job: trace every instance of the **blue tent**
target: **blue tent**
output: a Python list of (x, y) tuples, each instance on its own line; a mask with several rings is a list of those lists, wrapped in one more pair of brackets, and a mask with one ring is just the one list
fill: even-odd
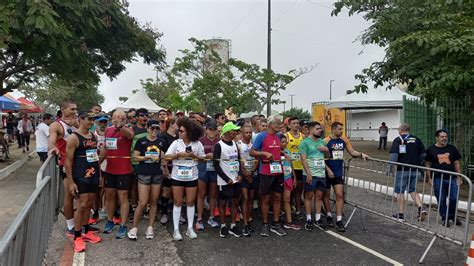
[(3, 110), (9, 110), (16, 111), (20, 109), (20, 103), (17, 102), (9, 98), (4, 96), (0, 96), (0, 109)]

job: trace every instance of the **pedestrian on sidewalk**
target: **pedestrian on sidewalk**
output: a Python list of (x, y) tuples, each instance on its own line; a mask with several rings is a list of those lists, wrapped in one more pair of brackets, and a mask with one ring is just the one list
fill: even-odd
[(17, 126), (21, 139), (21, 148), (23, 149), (23, 153), (26, 153), (26, 151), (29, 151), (30, 135), (30, 134), (35, 132), (34, 131), (33, 125), (28, 115), (23, 113), (22, 117)]
[(49, 125), (53, 122), (53, 118), (52, 114), (47, 113), (43, 115), (43, 122), (40, 123), (37, 127), (37, 129), (35, 133), (36, 139), (36, 151), (39, 156), (41, 162), (44, 162), (48, 156), (49, 134)]
[(386, 150), (387, 142), (388, 131), (388, 127), (387, 127), (385, 122), (382, 122), (382, 123), (378, 130), (379, 134), (379, 145), (378, 150), (379, 150), (383, 147), (384, 152)]

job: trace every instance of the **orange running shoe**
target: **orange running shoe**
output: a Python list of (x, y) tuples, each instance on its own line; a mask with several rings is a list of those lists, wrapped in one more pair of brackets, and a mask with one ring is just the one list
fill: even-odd
[(90, 231), (86, 234), (82, 234), (82, 238), (84, 242), (97, 243), (101, 242), (101, 237), (98, 236), (92, 233), (94, 232)]
[(122, 222), (121, 218), (119, 218), (113, 217), (113, 221), (115, 225), (120, 225)]
[(230, 208), (227, 207), (226, 210), (226, 214), (224, 215), (228, 216), (231, 216), (231, 212)]
[(80, 252), (84, 252), (86, 248), (85, 243), (82, 237), (77, 237), (74, 241), (74, 252), (78, 253)]
[(240, 219), (240, 213), (238, 212), (237, 211), (235, 219), (237, 222), (240, 221), (241, 217)]
[(88, 225), (93, 225), (97, 224), (98, 220), (99, 219), (94, 218), (90, 218), (88, 222), (90, 224)]
[(219, 209), (216, 207), (214, 210), (214, 217), (219, 217), (220, 216)]

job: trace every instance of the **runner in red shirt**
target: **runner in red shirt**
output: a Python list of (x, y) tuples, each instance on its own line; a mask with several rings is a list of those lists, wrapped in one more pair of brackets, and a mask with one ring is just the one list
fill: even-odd
[(105, 172), (104, 186), (106, 193), (106, 208), (108, 220), (103, 231), (106, 234), (111, 233), (114, 228), (114, 224), (112, 220), (116, 205), (116, 194), (118, 194), (120, 204), (121, 224), (116, 236), (117, 239), (124, 238), (128, 232), (126, 224), (129, 213), (129, 207), (128, 194), (132, 184), (133, 175), (130, 155), (130, 151), (134, 134), (132, 129), (126, 126), (126, 114), (122, 111), (114, 111), (112, 118), (112, 126), (106, 129), (105, 134), (105, 145), (102, 151), (107, 159), (107, 166)]

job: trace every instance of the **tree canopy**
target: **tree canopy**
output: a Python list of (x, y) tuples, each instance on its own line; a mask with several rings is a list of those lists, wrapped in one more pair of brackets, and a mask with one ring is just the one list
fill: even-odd
[(407, 0), (362, 0), (358, 1), (348, 0), (340, 0), (335, 3), (334, 15), (338, 15), (344, 7), (349, 9), (349, 15), (360, 13), (373, 24), (361, 35), (362, 44), (375, 44), (385, 48), (386, 54), (383, 60), (373, 63), (355, 77), (362, 82), (355, 89), (365, 91), (369, 81), (374, 81), (376, 87), (388, 84), (392, 86), (397, 83), (406, 83), (410, 92), (414, 92), (430, 100), (446, 96), (463, 97), (470, 95), (474, 101), (474, 6), (472, 1), (434, 0), (415, 1)]
[(141, 25), (128, 13), (126, 1), (111, 0), (99, 1), (86, 0), (82, 1), (62, 0), (39, 1), (21, 0), (6, 0), (0, 6), (0, 93), (2, 94), (18, 87), (23, 83), (33, 82), (40, 70), (44, 75), (52, 75), (56, 79), (71, 82), (99, 83), (99, 74), (104, 74), (113, 79), (125, 69), (124, 63), (133, 61), (138, 56), (142, 57), (145, 63), (152, 63), (159, 66), (164, 63), (165, 51), (156, 45), (162, 35), (148, 25)]

